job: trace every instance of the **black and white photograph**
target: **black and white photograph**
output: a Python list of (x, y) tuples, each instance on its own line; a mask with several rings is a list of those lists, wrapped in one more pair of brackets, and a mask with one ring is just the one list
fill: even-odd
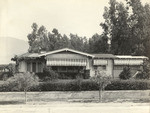
[(150, 113), (150, 0), (0, 0), (0, 113)]

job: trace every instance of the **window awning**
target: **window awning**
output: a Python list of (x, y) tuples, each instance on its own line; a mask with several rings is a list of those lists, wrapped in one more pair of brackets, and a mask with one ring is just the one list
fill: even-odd
[(143, 60), (141, 59), (135, 59), (137, 60), (131, 59), (116, 59), (115, 61), (114, 59), (114, 64), (117, 65), (142, 65), (143, 64)]
[(94, 59), (93, 65), (107, 65), (107, 60), (101, 59)]
[(47, 66), (86, 66), (87, 62), (86, 63), (86, 59), (52, 59), (48, 58), (47, 61)]

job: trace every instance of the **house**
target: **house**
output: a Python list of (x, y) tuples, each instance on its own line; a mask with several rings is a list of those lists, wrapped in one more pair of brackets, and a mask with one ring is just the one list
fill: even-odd
[(19, 72), (30, 72), (41, 73), (43, 72), (43, 68), (46, 67), (50, 68), (55, 71), (61, 75), (73, 76), (71, 77), (74, 78), (79, 73), (85, 74), (90, 76), (94, 76), (97, 70), (101, 70), (106, 72), (107, 74), (112, 76), (113, 78), (117, 78), (122, 71), (124, 66), (130, 66), (131, 68), (132, 74), (135, 74), (138, 70), (142, 69), (142, 67), (144, 60), (148, 59), (147, 57), (143, 56), (121, 56), (110, 54), (91, 54), (82, 52), (67, 48), (63, 48), (65, 49), (61, 49), (48, 52), (34, 53), (26, 53), (19, 56), (18, 57), (19, 64), (18, 66)]

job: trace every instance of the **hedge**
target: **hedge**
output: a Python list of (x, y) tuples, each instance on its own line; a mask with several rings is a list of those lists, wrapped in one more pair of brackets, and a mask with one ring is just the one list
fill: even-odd
[[(43, 82), (40, 83), (39, 86), (31, 88), (30, 92), (31, 91), (85, 91), (98, 90), (98, 84), (96, 82), (89, 80), (73, 80), (65, 82), (60, 80), (59, 81)], [(107, 85), (108, 86), (104, 89), (107, 90), (145, 90), (150, 89), (150, 84), (149, 80), (112, 80), (111, 84)], [(0, 85), (0, 91), (11, 91), (11, 90), (8, 86), (4, 85)]]

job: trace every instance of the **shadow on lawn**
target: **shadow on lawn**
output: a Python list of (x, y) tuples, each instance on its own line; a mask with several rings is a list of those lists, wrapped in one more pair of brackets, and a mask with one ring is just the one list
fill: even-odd
[(9, 105), (12, 104), (10, 105), (16, 104), (14, 105), (19, 104), (24, 104), (24, 102), (22, 101), (0, 101), (0, 105)]

